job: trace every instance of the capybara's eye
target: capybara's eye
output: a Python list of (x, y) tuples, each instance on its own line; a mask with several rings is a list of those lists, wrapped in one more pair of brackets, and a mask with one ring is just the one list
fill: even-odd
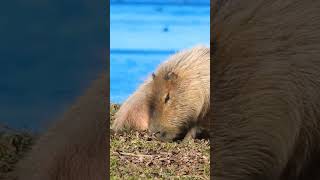
[(165, 101), (163, 102), (167, 103), (170, 98), (170, 97), (169, 93), (168, 93), (165, 98)]

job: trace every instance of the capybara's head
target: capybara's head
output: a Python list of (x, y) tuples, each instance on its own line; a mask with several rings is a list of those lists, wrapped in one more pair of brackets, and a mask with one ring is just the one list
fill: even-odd
[(156, 72), (152, 75), (150, 103), (149, 113), (150, 115), (149, 129), (158, 138), (165, 141), (173, 141), (182, 139), (193, 126), (197, 123), (198, 119), (205, 115), (209, 107), (209, 101), (210, 97), (209, 93), (210, 67), (210, 49), (201, 46), (178, 53), (174, 55), (166, 62), (160, 66)]

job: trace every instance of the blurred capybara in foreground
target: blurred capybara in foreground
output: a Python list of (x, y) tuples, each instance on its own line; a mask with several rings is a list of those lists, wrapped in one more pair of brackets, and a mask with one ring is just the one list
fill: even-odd
[(170, 141), (184, 138), (188, 131), (196, 127), (202, 127), (210, 123), (206, 120), (210, 104), (210, 49), (203, 46), (199, 46), (185, 50), (173, 55), (165, 62), (158, 67), (158, 68), (146, 82), (123, 104), (116, 115), (116, 119), (113, 125), (113, 129), (117, 131), (127, 127), (142, 130), (148, 129), (156, 135), (160, 139)]
[(107, 89), (108, 87), (106, 74), (103, 74), (86, 93), (84, 96), (80, 97), (76, 104), (71, 107), (60, 120), (43, 135), (40, 138), (23, 160), (19, 162), (13, 175), (18, 177), (17, 180), (102, 180), (108, 177), (106, 164), (108, 156), (107, 137), (107, 120), (108, 116), (107, 109), (108, 100), (107, 95)]
[(218, 180), (308, 180), (320, 178), (320, 60), (320, 1), (304, 0), (215, 0), (210, 4), (218, 11), (213, 12), (211, 42), (213, 63), (212, 74), (212, 102), (211, 114), (214, 119), (211, 132), (213, 150), (211, 155), (213, 159), (212, 166), (212, 179)]

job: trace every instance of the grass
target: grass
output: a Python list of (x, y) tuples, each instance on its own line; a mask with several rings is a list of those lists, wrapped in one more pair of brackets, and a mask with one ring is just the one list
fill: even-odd
[(30, 133), (17, 131), (4, 127), (5, 128), (0, 128), (0, 179), (10, 179), (12, 178), (8, 176), (8, 173), (12, 172), (14, 168), (15, 165), (18, 161), (30, 148), (34, 142), (36, 136)]
[[(177, 142), (169, 143), (157, 141), (146, 132), (127, 131), (120, 134), (111, 133), (110, 166), (110, 176), (112, 180), (123, 179), (201, 179), (209, 179), (210, 175), (209, 168), (209, 160), (210, 148), (208, 140), (191, 140), (178, 143)], [(111, 121), (113, 121), (115, 112), (119, 109), (119, 105), (111, 105), (110, 113), (111, 117)]]
[[(209, 179), (210, 175), (209, 168), (209, 142), (205, 140), (193, 140), (177, 143), (168, 143), (157, 141), (146, 132), (128, 131), (120, 134), (111, 133), (110, 164), (110, 179), (113, 180), (124, 179), (128, 180), (143, 179), (199, 179)], [(8, 173), (12, 171), (17, 162), (34, 143), (36, 136), (30, 133), (17, 131), (6, 128), (0, 128), (0, 179), (9, 179)], [(119, 105), (111, 105), (111, 121), (113, 121), (115, 112), (119, 109)]]

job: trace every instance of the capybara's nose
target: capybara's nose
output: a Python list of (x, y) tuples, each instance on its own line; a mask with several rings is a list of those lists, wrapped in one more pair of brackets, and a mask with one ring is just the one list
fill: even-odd
[(149, 127), (148, 133), (153, 136), (156, 137), (158, 137), (161, 132), (157, 130), (150, 128)]
[(159, 132), (154, 133), (154, 135), (157, 139), (162, 140), (166, 140), (167, 138), (167, 133), (164, 131), (160, 132), (162, 131), (157, 131)]
[(150, 124), (148, 129), (149, 133), (155, 135), (153, 134), (160, 133), (160, 132), (155, 126), (151, 124), (151, 126)]
[(157, 131), (155, 131), (151, 132), (153, 131), (148, 132), (153, 136), (157, 138), (161, 138), (160, 139), (165, 137), (166, 133), (165, 132)]
[(160, 136), (161, 138), (165, 138), (166, 136), (166, 132), (160, 132)]
[(160, 131), (156, 131), (158, 132), (153, 133), (153, 135), (158, 136), (162, 133)]

